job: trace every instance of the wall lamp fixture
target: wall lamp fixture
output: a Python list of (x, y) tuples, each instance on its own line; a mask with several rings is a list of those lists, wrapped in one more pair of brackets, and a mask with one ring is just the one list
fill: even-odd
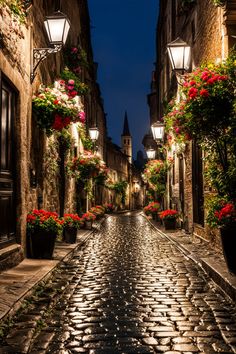
[(158, 121), (153, 124), (152, 124), (151, 128), (154, 140), (155, 140), (157, 144), (162, 144), (164, 140), (164, 122)]
[(178, 37), (177, 39), (167, 44), (167, 50), (169, 58), (171, 63), (172, 69), (175, 72), (178, 84), (182, 85), (181, 84), (181, 80), (178, 80), (179, 77), (181, 79), (185, 72), (189, 71), (191, 67), (191, 46), (190, 46), (180, 38)]
[(40, 63), (45, 59), (46, 59), (49, 54), (55, 53), (61, 50), (63, 45), (66, 43), (67, 38), (70, 27), (70, 22), (65, 14), (59, 11), (57, 11), (52, 15), (45, 18), (44, 22), (44, 26), (48, 37), (49, 43), (51, 47), (47, 48), (33, 48), (33, 54), (31, 70), (30, 79), (32, 83), (36, 75), (36, 70)]

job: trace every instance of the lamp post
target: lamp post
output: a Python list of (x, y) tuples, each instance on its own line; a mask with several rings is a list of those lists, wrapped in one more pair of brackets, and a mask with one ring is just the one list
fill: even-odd
[(178, 37), (177, 39), (167, 44), (167, 50), (168, 54), (171, 64), (172, 68), (175, 73), (182, 74), (182, 76), (186, 70), (187, 72), (190, 68), (191, 62), (191, 47), (185, 42), (180, 38)]
[(70, 27), (70, 22), (65, 14), (59, 11), (51, 15), (46, 17), (44, 21), (44, 25), (47, 35), (49, 43), (51, 47), (47, 48), (35, 48), (33, 49), (30, 79), (32, 84), (35, 77), (35, 72), (39, 64), (45, 59), (46, 59), (49, 54), (55, 53), (61, 50), (62, 46), (66, 43), (67, 38)]

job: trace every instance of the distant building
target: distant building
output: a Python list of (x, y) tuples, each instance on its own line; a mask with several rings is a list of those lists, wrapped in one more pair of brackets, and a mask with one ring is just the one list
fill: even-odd
[(132, 163), (132, 138), (129, 130), (129, 126), (127, 112), (125, 112), (124, 123), (123, 129), (123, 133), (121, 137), (122, 151), (125, 155), (127, 155), (129, 162)]

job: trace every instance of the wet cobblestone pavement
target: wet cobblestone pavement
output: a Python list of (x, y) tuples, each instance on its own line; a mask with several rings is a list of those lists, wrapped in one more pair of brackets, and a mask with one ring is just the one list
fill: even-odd
[(94, 234), (69, 262), (62, 264), (51, 279), (42, 287), (38, 288), (34, 296), (27, 301), (24, 308), (13, 323), (8, 324), (9, 328), (0, 346), (0, 353), (61, 354), (85, 353), (89, 354), (148, 353), (186, 354), (195, 353), (236, 353), (236, 306), (230, 302), (196, 264), (187, 258), (171, 243), (154, 229), (140, 214), (126, 215), (112, 216), (108, 217), (99, 232)]

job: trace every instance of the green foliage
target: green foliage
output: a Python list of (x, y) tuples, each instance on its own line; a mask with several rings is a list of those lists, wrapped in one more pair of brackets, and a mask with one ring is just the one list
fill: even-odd
[(65, 63), (67, 67), (77, 75), (79, 76), (81, 73), (81, 68), (84, 67), (88, 68), (89, 67), (87, 55), (86, 51), (79, 45), (78, 46), (74, 46), (66, 48), (66, 50), (64, 52)]
[(73, 139), (71, 134), (69, 130), (64, 128), (60, 132), (56, 132), (55, 134), (64, 150), (64, 152), (68, 153), (68, 152), (71, 148), (74, 142), (74, 139)]
[(236, 52), (233, 48), (227, 60), (218, 65), (208, 64), (194, 70), (194, 72), (186, 76), (183, 85), (181, 95), (182, 99), (180, 103), (173, 105), (171, 110), (164, 118), (168, 135), (168, 141), (180, 143), (194, 138), (205, 151), (205, 160), (206, 180), (210, 187), (217, 191), (219, 196), (226, 195), (231, 199), (236, 199), (236, 101), (235, 97), (236, 83), (236, 72), (235, 68), (236, 60)]
[(159, 198), (160, 198), (164, 195), (166, 188), (166, 182), (167, 172), (170, 167), (170, 166), (169, 162), (160, 160), (150, 160), (145, 166), (144, 172), (143, 174), (143, 178), (146, 183), (148, 183), (149, 188), (156, 192), (158, 197)]
[(215, 196), (211, 196), (206, 200), (205, 205), (207, 209), (207, 215), (206, 220), (207, 224), (211, 227), (217, 227), (226, 225), (231, 224), (236, 222), (236, 214), (235, 203), (228, 198), (227, 196), (223, 197), (217, 196), (219, 195), (213, 195)]
[(83, 83), (79, 77), (67, 67), (65, 67), (65, 68), (61, 73), (60, 75), (61, 79), (65, 80), (66, 81), (73, 80), (74, 82), (74, 87), (78, 94), (79, 95), (84, 95), (88, 93), (89, 91), (89, 86), (84, 83)]
[(86, 133), (86, 129), (85, 126), (79, 126), (78, 129), (80, 138), (82, 142), (84, 149), (89, 151), (93, 150), (94, 144), (90, 137), (88, 137)]
[(109, 185), (109, 187), (110, 189), (115, 191), (117, 194), (121, 195), (121, 203), (123, 203), (124, 205), (126, 198), (126, 191), (128, 184), (128, 182), (126, 181), (122, 181)]
[(27, 8), (31, 3), (31, 1), (27, 0), (0, 0), (0, 6), (8, 6), (12, 14), (21, 24), (25, 24), (26, 20), (26, 16), (27, 14), (26, 12)]
[(223, 6), (225, 4), (226, 0), (212, 0), (212, 1), (215, 6)]

